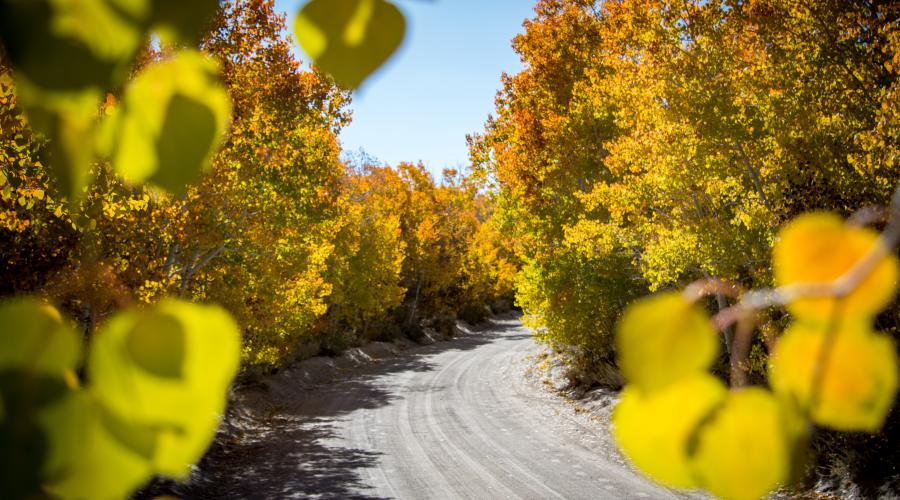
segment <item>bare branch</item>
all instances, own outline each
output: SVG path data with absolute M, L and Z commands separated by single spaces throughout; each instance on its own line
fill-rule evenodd
M 738 284 L 726 281 L 716 278 L 706 278 L 694 282 L 687 286 L 683 292 L 683 295 L 688 301 L 693 302 L 703 297 L 719 294 L 734 299 L 738 299 L 743 293 L 742 287 Z

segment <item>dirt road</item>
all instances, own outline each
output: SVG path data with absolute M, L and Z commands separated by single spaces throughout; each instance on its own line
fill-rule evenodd
M 413 348 L 399 357 L 365 368 L 338 384 L 297 392 L 297 398 L 283 398 L 266 413 L 244 423 L 233 444 L 222 447 L 203 467 L 202 480 L 181 493 L 189 498 L 584 498 L 674 498 L 673 494 L 644 480 L 611 457 L 609 439 L 600 426 L 587 426 L 565 416 L 566 403 L 525 381 L 523 373 L 537 347 L 517 319 L 509 318 L 482 332 L 429 346 Z

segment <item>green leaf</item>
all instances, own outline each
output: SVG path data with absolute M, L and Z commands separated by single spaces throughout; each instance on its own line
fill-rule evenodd
M 698 307 L 688 301 L 679 293 L 667 292 L 642 299 L 630 305 L 621 318 L 617 328 L 616 344 L 619 364 L 626 379 L 648 392 L 660 389 L 685 377 L 704 371 L 710 366 L 718 352 L 718 338 L 707 315 Z
M 183 369 L 185 354 L 185 333 L 177 318 L 164 314 L 157 314 L 147 317 L 138 323 L 127 338 L 125 343 L 128 354 L 136 363 L 139 367 L 162 378 L 180 379 L 184 376 Z
M 65 324 L 57 310 L 35 299 L 17 299 L 0 304 L 0 323 L 2 327 L 0 341 L 0 371 L 16 370 L 26 373 L 53 375 L 62 377 L 67 372 L 76 368 L 80 355 L 80 343 L 77 335 L 70 325 Z
M 78 91 L 89 87 L 104 90 L 123 82 L 127 76 L 128 65 L 142 41 L 141 14 L 146 7 L 144 0 L 7 0 L 0 3 L 0 37 L 21 85 L 23 81 L 45 91 Z
M 34 103 L 26 110 L 31 125 L 35 130 L 40 131 L 49 139 L 40 157 L 51 173 L 51 180 L 55 182 L 60 192 L 69 197 L 70 210 L 77 211 L 86 186 L 91 182 L 91 166 L 94 161 L 94 149 L 90 146 L 93 144 L 96 130 L 96 113 L 99 94 L 95 91 L 90 90 L 64 95 L 49 95 L 27 87 L 19 87 L 19 95 Z
M 3 490 L 4 495 L 9 498 L 33 498 L 39 493 L 44 477 L 42 471 L 48 452 L 47 438 L 45 433 L 33 420 L 20 415 L 9 415 L 0 425 L 0 450 L 4 450 L 0 458 L 0 486 Z
M 230 119 L 230 101 L 226 91 L 218 80 L 218 67 L 214 62 L 195 51 L 182 51 L 172 59 L 148 67 L 127 89 L 122 101 L 121 109 L 110 111 L 100 145 L 100 150 L 111 156 L 114 169 L 130 182 L 139 183 L 147 180 L 177 194 L 185 192 L 188 184 L 196 179 L 201 171 L 207 168 L 225 133 Z
M 68 393 L 71 388 L 63 374 L 47 374 L 28 372 L 20 370 L 1 370 L 0 375 L 0 390 L 9 405 L 10 418 L 18 418 L 24 415 L 29 415 L 38 409 L 52 404 Z
M 211 155 L 220 141 L 221 135 L 217 129 L 216 117 L 212 111 L 202 103 L 179 93 L 174 95 L 170 101 L 163 126 L 156 145 L 160 167 L 150 181 L 171 191 L 180 192 L 195 179 L 197 170 L 205 168 Z
M 188 2 L 177 0 L 152 0 L 152 11 L 149 22 L 151 29 L 155 31 L 164 42 L 175 44 L 179 43 L 191 46 L 197 43 L 203 30 L 216 13 L 218 6 L 218 0 L 192 0 Z
M 154 470 L 170 476 L 185 477 L 189 466 L 201 457 L 211 441 L 226 403 L 226 390 L 239 365 L 240 349 L 239 329 L 229 315 L 219 308 L 169 300 L 150 310 L 121 313 L 113 318 L 97 336 L 88 363 L 88 372 L 98 398 L 110 412 L 125 421 L 158 429 L 159 442 L 153 456 Z
M 153 475 L 152 458 L 158 443 L 157 433 L 152 428 L 128 423 L 104 409 L 87 391 L 77 391 L 40 415 L 39 420 L 46 432 L 50 450 L 45 467 L 48 479 L 45 486 L 48 491 L 63 498 L 117 499 L 128 498 L 138 488 L 150 480 Z
M 8 407 L 8 413 L 0 426 L 0 448 L 3 452 L 0 462 L 0 489 L 12 498 L 28 498 L 38 494 L 45 477 L 44 469 L 52 444 L 45 430 L 35 418 L 49 407 L 63 399 L 69 391 L 62 377 L 42 374 L 28 373 L 18 370 L 2 370 L 0 374 L 0 391 Z
M 0 391 L 4 404 L 4 413 L 0 427 L 0 449 L 4 450 L 0 465 L 0 491 L 13 498 L 28 497 L 38 494 L 45 475 L 42 471 L 52 444 L 48 438 L 46 429 L 40 426 L 35 418 L 48 407 L 63 399 L 69 391 L 67 376 L 74 380 L 73 370 L 79 361 L 79 340 L 73 329 L 62 321 L 57 310 L 34 299 L 16 299 L 0 304 Z
M 74 370 L 80 358 L 79 338 L 71 326 L 65 323 L 56 309 L 31 298 L 10 300 L 0 305 L 0 390 L 4 405 L 2 422 L 0 422 L 0 447 L 3 451 L 3 457 L 0 461 L 0 490 L 12 498 L 24 498 L 37 495 L 49 470 L 46 464 L 48 456 L 52 453 L 54 444 L 46 426 L 40 426 L 39 417 L 71 393 L 70 386 L 75 379 Z
M 406 27 L 404 16 L 394 5 L 384 0 L 312 0 L 303 7 L 295 19 L 295 30 L 300 45 L 316 64 L 333 76 L 338 83 L 349 88 L 356 88 L 388 59 L 399 47 L 404 37 Z

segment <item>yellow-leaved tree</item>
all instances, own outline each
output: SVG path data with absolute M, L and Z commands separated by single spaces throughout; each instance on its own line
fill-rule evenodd
M 779 256 L 780 229 L 806 212 L 827 210 L 845 218 L 865 207 L 889 205 L 899 175 L 895 137 L 899 11 L 891 3 L 746 1 L 540 0 L 513 45 L 525 69 L 506 77 L 483 133 L 469 137 L 475 172 L 496 191 L 497 215 L 523 265 L 515 294 L 528 322 L 544 341 L 577 347 L 594 369 L 616 361 L 632 383 L 625 392 L 619 422 L 645 422 L 623 430 L 622 441 L 633 443 L 651 423 L 678 419 L 678 433 L 647 433 L 672 455 L 653 456 L 654 444 L 638 441 L 633 462 L 672 485 L 705 485 L 722 496 L 760 496 L 788 478 L 787 467 L 766 468 L 761 459 L 797 449 L 792 416 L 785 439 L 762 439 L 762 427 L 772 429 L 784 407 L 780 399 L 757 389 L 735 399 L 724 390 L 723 378 L 735 386 L 767 384 L 804 402 L 816 392 L 796 375 L 827 373 L 826 364 L 808 353 L 830 350 L 801 314 L 805 304 L 760 309 L 757 328 L 730 322 L 714 337 L 697 316 L 729 310 L 740 290 L 780 286 L 785 280 L 834 279 L 814 272 L 838 261 L 848 266 L 859 253 L 837 251 L 872 241 L 823 219 L 798 219 L 798 234 L 817 224 L 831 225 L 822 250 Z M 863 397 L 878 411 L 864 417 L 844 417 L 876 435 L 819 430 L 811 436 L 815 462 L 810 475 L 841 467 L 873 496 L 879 482 L 896 473 L 900 415 L 892 403 L 891 341 L 900 329 L 892 287 L 883 284 L 863 301 L 870 305 L 861 324 L 858 314 L 833 343 L 835 352 L 881 354 L 872 359 L 873 378 L 822 375 L 822 385 L 840 385 L 841 402 Z M 771 448 L 728 470 L 761 481 L 751 485 L 713 466 L 730 467 L 736 458 L 704 446 L 745 425 L 747 408 L 758 409 L 760 428 L 740 438 Z M 729 281 L 691 309 L 695 296 L 679 304 L 675 290 L 713 277 Z M 695 407 L 665 411 L 665 406 L 693 391 L 653 385 L 681 377 L 699 391 Z M 635 324 L 635 342 L 618 343 L 615 333 L 623 312 L 622 325 Z M 722 411 L 705 439 L 693 430 Z M 846 429 L 830 409 L 800 416 L 828 415 L 833 428 Z M 631 311 L 626 305 L 651 292 L 661 294 Z M 803 358 L 784 370 L 773 368 L 782 356 Z M 776 348 L 776 333 L 787 330 L 783 353 Z M 672 368 L 673 372 L 642 373 L 644 366 Z M 692 466 L 680 460 L 688 455 L 702 462 Z M 874 275 L 890 281 L 890 271 L 876 270 Z M 659 390 L 660 403 L 643 393 Z
M 56 2 L 47 0 L 0 1 L 0 228 L 3 232 L 4 296 L 41 293 L 0 302 L 0 442 L 3 451 L 0 485 L 6 497 L 125 498 L 157 474 L 183 480 L 210 444 L 226 404 L 226 390 L 244 358 L 277 356 L 287 343 L 269 340 L 286 332 L 253 329 L 257 318 L 293 319 L 301 330 L 324 312 L 325 263 L 339 225 L 335 221 L 341 168 L 335 134 L 347 117 L 341 109 L 349 96 L 323 75 L 300 71 L 281 32 L 285 21 L 274 15 L 272 1 L 250 0 L 224 3 L 208 0 L 177 4 L 166 0 Z M 301 43 L 308 48 L 310 36 L 330 47 L 347 46 L 312 56 L 340 81 L 355 88 L 394 51 L 405 33 L 403 17 L 385 0 L 311 1 L 301 10 Z M 217 283 L 243 281 L 249 292 L 235 298 Z M 345 41 L 347 28 L 365 35 Z

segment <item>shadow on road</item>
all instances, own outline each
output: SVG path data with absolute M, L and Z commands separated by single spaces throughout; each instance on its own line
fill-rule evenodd
M 290 415 L 279 415 L 267 419 L 256 428 L 248 429 L 241 442 L 217 443 L 201 463 L 200 474 L 188 485 L 174 488 L 174 493 L 186 499 L 221 499 L 225 498 L 268 499 L 319 498 L 373 499 L 380 498 L 363 493 L 367 487 L 360 481 L 359 470 L 376 466 L 379 454 L 361 450 L 329 446 L 323 442 L 335 436 L 333 426 L 321 422 L 317 419 L 300 418 Z
M 521 325 L 512 321 L 494 322 L 487 330 L 428 346 L 416 347 L 396 357 L 351 372 L 342 380 L 310 389 L 299 386 L 280 391 L 277 398 L 261 388 L 250 389 L 241 398 L 240 408 L 232 408 L 215 443 L 189 484 L 179 486 L 169 485 L 169 492 L 188 499 L 246 498 L 250 499 L 289 498 L 321 498 L 368 499 L 379 498 L 365 493 L 368 486 L 361 481 L 360 470 L 377 467 L 380 454 L 364 450 L 344 448 L 329 442 L 336 437 L 334 421 L 354 411 L 376 409 L 404 397 L 383 381 L 393 374 L 409 371 L 420 372 L 433 371 L 436 367 L 430 358 L 442 352 L 471 350 L 499 339 L 522 339 L 530 336 L 517 331 Z M 152 488 L 154 496 L 160 494 L 160 488 Z

